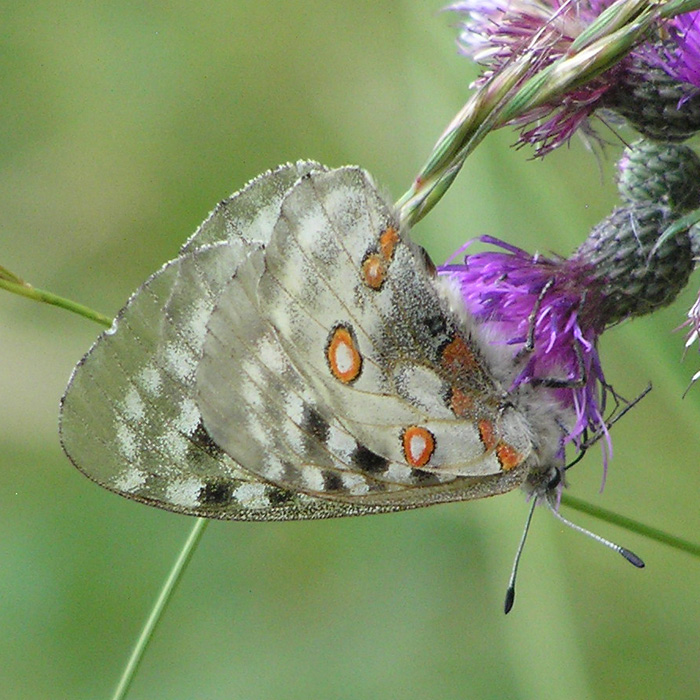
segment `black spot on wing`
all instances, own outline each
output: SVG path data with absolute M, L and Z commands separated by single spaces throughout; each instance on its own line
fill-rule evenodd
M 422 486 L 430 486 L 439 484 L 440 481 L 437 475 L 431 472 L 416 468 L 411 470 L 411 475 L 413 482 Z
M 217 445 L 211 437 L 200 419 L 199 423 L 193 432 L 187 436 L 191 444 L 192 451 L 200 450 L 205 452 L 214 459 L 220 459 L 223 454 L 223 450 Z
M 213 480 L 206 483 L 200 490 L 198 498 L 202 505 L 222 505 L 230 502 L 232 497 L 232 483 L 220 480 Z
M 448 331 L 447 320 L 444 315 L 438 314 L 427 316 L 423 319 L 423 323 L 431 336 L 435 337 L 439 336 L 442 337 L 448 335 Z
M 328 441 L 330 429 L 329 423 L 326 420 L 314 407 L 309 404 L 305 404 L 304 408 L 301 428 L 319 441 L 324 444 Z
M 300 484 L 302 479 L 301 472 L 295 465 L 286 460 L 282 462 L 282 476 L 280 480 L 285 483 L 293 485 Z
M 378 474 L 386 471 L 389 465 L 389 461 L 385 458 L 373 452 L 363 445 L 358 444 L 351 454 L 351 460 L 353 465 L 361 471 L 373 474 Z
M 295 492 L 285 489 L 275 487 L 268 490 L 267 497 L 272 507 L 280 506 L 290 502 L 295 498 Z
M 330 470 L 323 470 L 323 477 L 324 491 L 331 492 L 336 492 L 345 489 L 341 478 L 339 474 Z

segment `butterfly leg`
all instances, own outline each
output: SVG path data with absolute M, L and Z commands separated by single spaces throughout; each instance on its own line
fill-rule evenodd
M 613 410 L 613 414 L 605 424 L 605 428 L 601 427 L 589 437 L 587 429 L 582 434 L 582 440 L 576 457 L 563 468 L 565 472 L 581 460 L 589 448 L 598 442 L 613 425 L 619 421 L 622 417 L 642 400 L 652 389 L 652 385 L 649 384 L 637 397 L 630 401 L 625 401 L 626 405 L 618 412 L 619 405 Z
M 525 345 L 518 354 L 518 356 L 531 354 L 535 348 L 535 339 L 536 323 L 544 298 L 555 282 L 555 278 L 550 278 L 541 290 L 530 314 L 528 318 L 528 333 Z
M 552 377 L 529 377 L 526 382 L 534 386 L 554 389 L 581 388 L 587 384 L 587 373 L 580 342 L 577 341 L 573 346 L 577 364 L 577 377 L 564 379 Z M 531 357 L 535 349 L 537 320 L 545 297 L 555 283 L 555 278 L 550 278 L 540 291 L 531 312 L 528 317 L 528 331 L 525 343 L 515 356 L 514 361 L 517 365 L 527 358 Z M 585 295 L 581 300 L 581 306 L 585 303 Z
M 573 345 L 573 349 L 577 363 L 577 377 L 564 379 L 549 377 L 534 377 L 530 378 L 529 383 L 534 386 L 555 389 L 574 389 L 584 387 L 587 382 L 587 373 L 580 343 L 578 341 Z

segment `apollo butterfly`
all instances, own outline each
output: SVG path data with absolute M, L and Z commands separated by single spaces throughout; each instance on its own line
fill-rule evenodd
M 448 278 L 438 276 L 426 252 L 412 242 L 394 207 L 381 195 L 368 173 L 354 166 L 330 170 L 314 162 L 297 162 L 264 174 L 216 207 L 175 258 L 150 277 L 134 294 L 75 369 L 62 401 L 60 429 L 64 449 L 75 465 L 91 479 L 125 497 L 180 513 L 232 520 L 292 520 L 371 514 L 491 496 L 522 486 L 539 496 L 551 495 L 562 471 L 561 444 L 571 417 L 540 388 L 526 384 L 508 392 L 514 373 L 512 358 L 504 359 L 486 341 Z

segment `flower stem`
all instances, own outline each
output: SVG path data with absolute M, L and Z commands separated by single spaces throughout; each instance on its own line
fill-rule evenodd
M 208 520 L 198 517 L 187 539 L 165 582 L 134 647 L 128 662 L 123 672 L 118 685 L 111 700 L 124 700 L 145 652 L 153 636 L 154 631 L 172 597 L 175 590 L 208 524 Z
M 77 314 L 109 328 L 112 322 L 110 318 L 86 306 L 59 296 L 47 291 L 36 288 L 15 275 L 0 265 L 0 288 L 36 301 L 53 305 Z
M 591 504 L 565 493 L 562 497 L 561 503 L 580 512 L 585 513 L 601 520 L 618 526 L 679 550 L 700 558 L 700 545 L 669 534 L 635 520 Z

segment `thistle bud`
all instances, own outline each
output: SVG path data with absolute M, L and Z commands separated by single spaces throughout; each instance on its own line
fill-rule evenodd
M 645 140 L 641 140 L 626 148 L 618 163 L 619 174 L 618 187 L 621 197 L 627 204 L 644 203 L 657 203 L 679 213 L 684 213 L 700 207 L 700 159 L 689 147 L 672 144 L 662 144 Z
M 694 266 L 692 240 L 687 227 L 672 236 L 662 236 L 663 232 L 679 218 L 664 207 L 651 204 L 637 204 L 616 209 L 593 229 L 586 240 L 578 249 L 573 257 L 588 264 L 591 276 L 602 293 L 598 297 L 599 308 L 595 312 L 607 327 L 628 317 L 643 315 L 670 304 L 686 285 Z
M 621 115 L 638 131 L 647 138 L 667 142 L 676 142 L 685 140 L 700 130 L 700 94 L 695 86 L 679 81 L 663 68 L 648 62 L 645 57 L 632 56 L 627 65 L 627 69 L 619 74 L 615 87 L 606 95 L 602 105 L 609 107 Z

